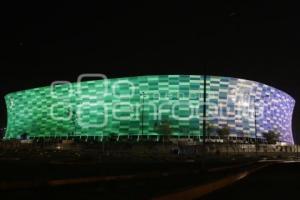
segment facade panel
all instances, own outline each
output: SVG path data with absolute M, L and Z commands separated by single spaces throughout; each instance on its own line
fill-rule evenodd
M 161 135 L 160 124 L 167 124 L 173 136 L 203 136 L 203 110 L 204 76 L 192 75 L 162 75 L 160 76 L 146 76 L 100 80 L 69 84 L 55 85 L 51 87 L 44 87 L 12 93 L 5 96 L 7 106 L 8 120 L 6 138 L 19 138 L 23 133 L 33 137 L 84 136 L 135 135 Z M 289 95 L 272 87 L 253 81 L 226 77 L 206 76 L 206 122 L 216 128 L 230 127 L 232 137 L 239 137 L 262 138 L 262 133 L 270 130 L 277 131 L 281 134 L 281 141 L 293 143 L 291 124 L 293 110 L 295 102 Z M 212 136 L 217 134 L 212 132 Z

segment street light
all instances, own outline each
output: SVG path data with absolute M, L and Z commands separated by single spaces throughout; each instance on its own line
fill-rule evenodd
M 142 111 L 141 115 L 143 116 L 141 116 L 142 128 L 141 126 L 142 130 L 142 137 L 144 133 L 144 103 L 145 93 L 143 92 L 141 93 L 142 99 Z
M 257 118 L 256 106 L 257 100 L 258 99 L 254 98 L 254 118 L 255 134 L 255 145 L 256 155 L 257 157 L 258 150 L 257 135 L 257 121 L 256 116 Z M 267 95 L 262 95 L 260 99 L 267 97 L 269 96 Z
M 69 108 L 69 113 L 71 113 L 71 120 L 73 124 L 73 129 L 71 133 L 68 133 L 68 136 L 70 136 L 70 134 L 74 137 L 76 133 L 76 128 L 77 124 L 76 126 L 77 116 L 76 116 L 77 114 L 75 108 Z
M 299 157 L 299 153 L 298 148 L 299 144 L 298 143 L 298 138 L 296 133 L 296 157 L 298 161 Z
M 207 79 L 206 74 L 206 65 L 204 69 L 205 71 L 204 78 L 204 82 L 203 97 L 203 131 L 202 129 L 203 133 L 203 145 L 205 145 L 206 141 L 206 84 L 207 80 L 205 79 Z
M 299 155 L 298 146 L 300 145 L 296 144 L 297 152 L 297 160 L 299 159 Z
M 257 128 L 256 115 L 257 115 L 256 112 L 256 100 L 254 100 L 254 119 L 255 133 L 255 152 L 257 157 L 257 152 L 258 154 L 257 149 Z

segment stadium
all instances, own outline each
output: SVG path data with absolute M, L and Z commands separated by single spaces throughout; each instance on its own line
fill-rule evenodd
M 97 140 L 113 136 L 118 138 L 155 139 L 159 140 L 161 136 L 166 135 L 176 138 L 190 138 L 200 141 L 205 137 L 210 138 L 218 138 L 217 129 L 228 127 L 230 131 L 230 137 L 239 140 L 243 139 L 264 141 L 263 133 L 270 131 L 275 131 L 280 134 L 279 140 L 293 145 L 292 122 L 293 109 L 295 104 L 294 99 L 284 92 L 259 82 L 228 77 L 190 75 L 152 75 L 144 76 L 96 80 L 73 83 L 55 83 L 47 87 L 36 88 L 7 94 L 5 98 L 7 109 L 7 124 L 5 139 L 21 139 L 25 134 L 27 138 L 90 138 Z

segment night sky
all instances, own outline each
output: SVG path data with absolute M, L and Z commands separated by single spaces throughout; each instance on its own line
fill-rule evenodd
M 103 73 L 110 77 L 157 74 L 203 74 L 206 68 L 207 74 L 243 78 L 261 82 L 285 91 L 299 102 L 296 106 L 294 116 L 294 133 L 300 133 L 300 83 L 298 69 L 300 62 L 300 47 L 300 18 L 297 6 L 285 1 L 250 1 L 246 3 L 239 0 L 235 1 L 198 1 L 198 4 L 174 0 L 168 3 L 157 3 L 153 1 L 139 2 L 113 1 L 109 4 L 94 4 L 69 2 L 56 4 L 43 1 L 31 3 L 26 1 L 1 4 L 0 9 L 1 34 L 0 41 L 0 76 L 1 90 L 0 99 L 1 109 L 0 121 L 2 128 L 6 123 L 6 112 L 3 96 L 9 92 L 49 85 L 52 81 L 59 80 L 75 81 L 80 73 Z

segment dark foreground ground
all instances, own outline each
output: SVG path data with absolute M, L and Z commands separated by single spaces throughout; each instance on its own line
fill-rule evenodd
M 276 164 L 263 169 L 254 173 L 248 177 L 230 186 L 210 194 L 201 199 L 209 200 L 216 199 L 230 199 L 232 200 L 237 199 L 242 200 L 265 199 L 298 199 L 300 192 L 299 188 L 300 178 L 300 163 L 285 163 L 281 164 Z
M 224 178 L 265 164 L 254 159 L 246 158 L 239 158 L 231 159 L 227 157 L 217 157 L 213 159 L 206 157 L 197 158 L 193 159 L 189 157 L 175 158 L 169 159 L 169 156 L 152 158 L 145 157 L 131 160 L 130 157 L 123 157 L 120 162 L 120 157 L 110 160 L 111 156 L 96 162 L 86 156 L 82 157 L 76 154 L 71 160 L 65 159 L 71 157 L 69 153 L 56 152 L 38 153 L 39 157 L 31 152 L 23 152 L 23 156 L 19 158 L 9 157 L 2 156 L 0 160 L 0 194 L 2 199 L 150 199 L 178 192 Z M 298 195 L 298 185 L 300 178 L 300 163 L 272 163 L 271 165 L 255 172 L 243 179 L 230 186 L 205 196 L 201 199 L 243 199 L 264 198 L 281 199 L 285 197 L 294 197 Z M 19 151 L 17 155 L 21 155 Z

